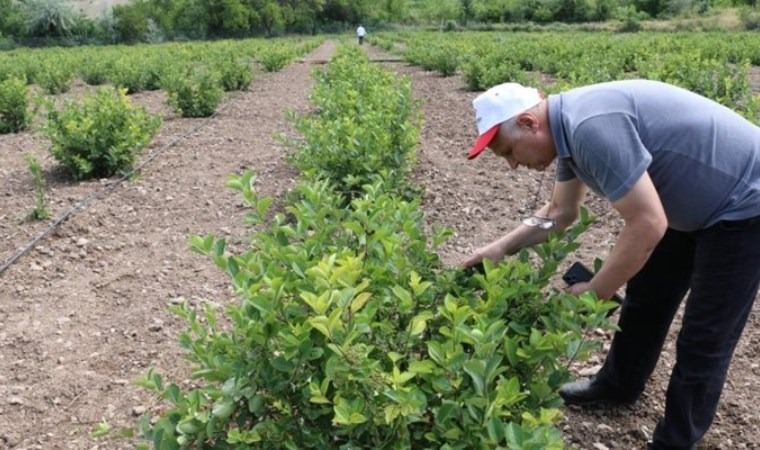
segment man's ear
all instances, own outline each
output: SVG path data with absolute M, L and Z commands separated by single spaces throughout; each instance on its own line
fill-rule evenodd
M 517 118 L 517 122 L 518 126 L 528 128 L 532 132 L 538 131 L 538 120 L 536 116 L 529 112 L 521 112 Z

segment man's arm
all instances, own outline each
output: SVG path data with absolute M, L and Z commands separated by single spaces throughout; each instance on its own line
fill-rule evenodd
M 643 174 L 628 193 L 612 205 L 620 214 L 625 222 L 614 247 L 600 270 L 589 283 L 580 283 L 571 287 L 570 291 L 575 294 L 588 290 L 594 290 L 599 298 L 608 299 L 612 297 L 618 289 L 637 273 L 641 269 L 664 234 L 667 228 L 667 219 L 661 202 L 650 177 L 647 172 Z
M 542 217 L 548 217 L 556 221 L 556 226 L 550 230 L 546 230 L 521 224 L 516 228 L 499 239 L 477 250 L 462 261 L 461 266 L 469 267 L 487 258 L 494 262 L 498 262 L 508 255 L 516 254 L 520 249 L 546 241 L 550 233 L 563 230 L 569 226 L 576 220 L 587 191 L 586 187 L 578 178 L 567 181 L 555 183 L 551 201 L 538 210 L 535 214 Z

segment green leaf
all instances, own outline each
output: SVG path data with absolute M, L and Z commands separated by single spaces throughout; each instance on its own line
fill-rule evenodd
M 443 365 L 444 363 L 445 354 L 442 348 L 440 343 L 432 341 L 427 342 L 428 354 L 437 364 Z
M 230 417 L 234 411 L 234 403 L 230 400 L 223 400 L 213 405 L 212 411 L 212 415 L 220 419 L 226 419 Z
M 436 422 L 439 426 L 446 427 L 448 421 L 457 419 L 461 413 L 459 405 L 452 401 L 448 400 L 444 400 L 439 408 L 435 411 Z
M 411 336 L 416 336 L 421 334 L 425 331 L 426 327 L 426 319 L 422 316 L 415 316 L 412 320 L 410 326 L 410 332 Z
M 358 295 L 353 299 L 351 303 L 350 308 L 351 313 L 355 313 L 361 310 L 367 302 L 371 296 L 371 293 L 363 292 Z
M 403 312 L 407 312 L 412 309 L 413 305 L 413 301 L 411 293 L 399 285 L 395 285 L 392 287 L 392 291 L 396 297 L 400 300 L 399 306 L 399 310 Z
M 504 427 L 500 420 L 497 417 L 491 416 L 487 422 L 487 429 L 488 435 L 490 439 L 493 443 L 500 443 L 505 437 L 505 432 Z
M 478 360 L 471 360 L 464 363 L 464 369 L 466 373 L 470 376 L 475 386 L 476 391 L 479 395 L 483 396 L 485 392 L 485 383 L 484 374 L 486 365 L 484 361 Z
M 287 359 L 282 356 L 278 356 L 271 360 L 271 365 L 279 371 L 283 372 L 288 373 L 292 372 L 296 368 L 295 364 L 291 361 Z

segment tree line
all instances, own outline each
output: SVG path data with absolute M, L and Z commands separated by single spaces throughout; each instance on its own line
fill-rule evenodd
M 451 28 L 475 23 L 488 24 L 530 21 L 538 23 L 604 21 L 637 14 L 639 18 L 658 18 L 691 13 L 704 14 L 718 2 L 731 2 L 754 6 L 755 0 L 131 0 L 128 4 L 117 5 L 101 17 L 86 16 L 77 10 L 71 0 L 0 0 L 0 38 L 12 38 L 18 41 L 38 39 L 75 39 L 82 42 L 121 43 L 152 42 L 181 39 L 205 39 L 279 35 L 287 33 L 303 33 L 338 32 L 353 28 L 360 24 L 375 28 L 395 24 L 431 24 Z

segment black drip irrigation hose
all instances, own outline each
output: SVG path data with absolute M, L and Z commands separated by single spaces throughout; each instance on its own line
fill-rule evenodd
M 36 237 L 30 241 L 0 267 L 0 275 L 4 274 L 4 272 L 19 260 L 22 256 L 35 247 L 38 242 L 50 234 L 79 210 L 84 208 L 102 195 L 111 191 L 116 187 L 137 173 L 146 165 L 158 156 L 184 139 L 191 134 L 204 127 L 222 111 L 228 107 L 232 102 L 228 101 L 225 105 L 187 132 L 174 139 L 163 147 L 153 152 L 143 161 L 126 174 L 86 197 L 60 216 L 46 229 Z M 233 100 L 238 96 L 236 95 L 228 100 Z

